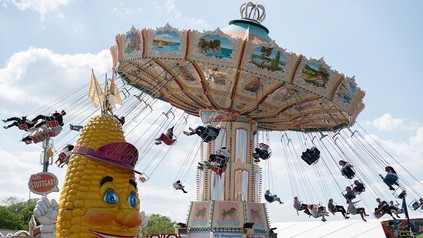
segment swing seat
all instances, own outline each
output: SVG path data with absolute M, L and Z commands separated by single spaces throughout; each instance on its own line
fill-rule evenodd
M 61 152 L 59 155 L 58 159 L 55 162 L 57 165 L 59 167 L 64 164 L 67 164 L 67 162 L 70 156 L 70 153 L 68 154 L 64 152 Z
M 43 134 L 45 133 L 41 131 L 39 132 L 38 132 L 32 136 L 31 137 L 31 138 L 34 143 L 38 143 L 45 140 L 46 138 L 45 134 Z
M 342 175 L 348 179 L 353 179 L 355 176 L 355 171 L 353 167 L 349 166 L 346 167 L 341 170 Z
M 313 147 L 309 150 L 311 150 L 312 154 L 313 155 L 319 159 L 320 157 L 320 151 L 315 147 Z
M 310 153 L 310 150 L 306 150 L 308 151 L 302 153 L 301 159 L 302 159 L 309 165 L 311 165 L 317 163 L 319 159 L 318 157 L 312 155 L 312 153 Z
M 221 166 L 226 166 L 227 162 L 229 158 L 226 158 L 220 155 L 218 155 L 214 158 L 216 159 L 216 163 Z
M 373 214 L 376 219 L 382 218 L 381 217 L 386 214 L 380 212 L 376 212 L 374 213 Z
M 18 124 L 18 128 L 21 130 L 28 130 L 29 128 L 27 124 Z
M 31 137 L 31 138 L 34 143 L 37 143 L 41 142 L 41 136 L 38 134 L 35 135 Z
M 46 128 L 42 130 L 44 131 L 44 133 L 47 138 L 54 137 L 56 136 L 55 132 L 51 129 Z
M 197 133 L 202 139 L 203 141 L 207 143 L 212 141 L 216 139 L 218 135 L 218 132 L 214 131 L 215 130 L 208 128 L 210 129 L 206 129 L 203 131 L 200 132 L 202 133 Z
M 46 119 L 45 122 L 45 124 L 49 127 L 55 127 L 59 126 L 59 122 L 56 120 L 50 120 Z
M 397 187 L 399 188 L 396 188 L 392 194 L 397 198 L 400 199 L 404 198 L 407 194 L 405 189 L 401 187 Z
M 419 209 L 420 205 L 418 201 L 415 199 L 407 206 L 410 206 L 408 207 L 412 209 L 415 210 Z
M 357 186 L 353 186 L 353 191 L 354 191 L 356 195 L 358 195 L 366 191 L 365 189 L 365 185 L 363 184 L 362 188 L 358 189 L 357 190 Z
M 219 175 L 220 175 L 226 170 L 227 166 L 226 165 L 222 167 L 218 166 L 214 166 L 213 168 L 213 172 L 214 172 Z
M 342 193 L 343 197 L 348 200 L 352 200 L 356 198 L 356 196 L 354 192 L 347 192 L 345 189 Z
M 171 145 L 175 144 L 176 141 L 176 137 L 175 139 L 169 138 L 169 136 L 163 133 L 162 133 L 159 138 L 161 141 L 167 145 Z
M 143 183 L 144 183 L 149 180 L 149 177 L 147 175 L 143 174 L 141 174 L 139 178 L 139 180 Z
M 259 156 L 262 160 L 266 160 L 270 158 L 271 156 L 271 151 L 269 151 L 259 150 L 258 152 Z
M 202 137 L 203 141 L 207 143 L 212 141 L 216 139 L 218 137 L 214 136 L 209 135 L 206 131 L 202 136 L 201 134 L 201 139 Z
M 65 161 L 68 156 L 65 152 L 61 152 L 59 155 L 59 159 L 57 160 L 64 161 Z

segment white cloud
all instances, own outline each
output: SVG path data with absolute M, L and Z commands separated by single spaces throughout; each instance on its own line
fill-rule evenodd
M 38 12 L 40 15 L 42 23 L 45 19 L 45 16 L 50 13 L 57 13 L 58 18 L 63 18 L 62 14 L 58 12 L 60 7 L 62 6 L 66 6 L 71 1 L 69 0 L 7 0 L 2 4 L 5 5 L 7 1 L 8 2 L 9 2 L 22 11 L 30 10 Z
M 392 115 L 388 113 L 385 113 L 384 115 L 371 121 L 365 121 L 364 124 L 365 125 L 374 127 L 379 130 L 382 131 L 404 130 L 414 130 L 420 126 L 418 123 L 414 122 L 410 122 L 409 120 L 402 118 L 396 118 L 392 117 Z
M 0 68 L 0 102 L 2 106 L 0 110 L 1 119 L 11 116 L 29 115 L 35 108 L 40 108 L 63 96 L 64 94 L 89 83 L 91 68 L 97 73 L 104 73 L 111 69 L 111 57 L 109 51 L 105 50 L 95 54 L 81 54 L 69 55 L 57 54 L 48 49 L 33 48 L 19 52 L 11 56 L 4 68 Z M 26 133 L 12 128 L 6 131 L 1 127 L 0 142 L 0 158 L 8 162 L 3 165 L 2 174 L 0 181 L 1 200 L 11 196 L 16 196 L 24 199 L 28 197 L 28 192 L 27 182 L 30 175 L 41 171 L 40 159 L 41 149 L 39 144 L 26 145 L 19 141 Z M 56 174 L 59 179 L 59 184 L 63 184 L 64 170 L 52 165 L 49 170 Z M 52 197 L 57 198 L 60 194 L 54 193 Z
M 60 96 L 64 92 L 58 89 L 72 89 L 83 83 L 88 83 L 90 74 L 91 68 L 98 72 L 107 72 L 111 67 L 111 57 L 109 51 L 105 50 L 96 54 L 87 54 L 65 55 L 57 54 L 47 49 L 32 48 L 25 51 L 15 53 L 8 61 L 5 67 L 0 70 L 0 101 L 4 105 L 16 105 L 23 106 L 29 103 L 31 104 L 42 105 Z M 3 106 L 3 110 L 7 109 Z

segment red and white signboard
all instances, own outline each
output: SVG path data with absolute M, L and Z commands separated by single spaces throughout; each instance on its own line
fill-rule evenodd
M 33 174 L 30 178 L 28 184 L 30 191 L 36 194 L 43 195 L 53 192 L 57 192 L 59 191 L 58 186 L 58 181 L 57 177 L 53 174 L 48 172 L 40 172 L 42 173 Z

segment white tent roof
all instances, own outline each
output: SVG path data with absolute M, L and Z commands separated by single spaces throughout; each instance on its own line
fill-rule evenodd
M 352 237 L 357 238 L 366 238 L 370 237 L 375 238 L 386 238 L 382 228 L 381 221 L 376 219 L 368 219 L 367 223 L 360 219 L 350 220 L 328 221 L 324 222 L 320 221 L 302 222 L 290 222 L 272 223 L 271 227 L 278 227 L 275 231 L 279 237 L 287 238 L 291 237 L 300 238 L 311 238 L 309 237 L 318 238 L 337 238 L 341 237 L 346 238 Z

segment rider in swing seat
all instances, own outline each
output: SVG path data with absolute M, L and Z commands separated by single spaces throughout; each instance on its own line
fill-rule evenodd
M 269 152 L 269 145 L 268 145 L 264 143 L 258 143 L 256 148 L 255 149 L 255 153 L 253 153 L 254 161 L 256 162 L 260 162 L 260 159 L 265 160 L 269 158 L 270 158 L 271 152 Z
M 276 201 L 277 201 L 281 204 L 283 204 L 283 203 L 279 197 L 275 194 L 271 194 L 270 190 L 266 190 L 265 194 L 264 196 L 266 201 L 270 203 L 272 203 Z
M 184 192 L 182 193 L 187 193 L 187 192 L 184 188 L 186 187 L 179 181 L 181 180 L 177 180 L 177 181 L 173 183 L 173 187 L 177 190 L 181 190 Z
M 206 169 L 211 169 L 215 172 L 219 174 L 221 174 L 226 168 L 226 166 L 229 160 L 230 155 L 230 151 L 225 147 L 222 147 L 222 148 L 218 150 L 213 154 L 210 155 L 208 160 L 203 163 L 199 162 L 198 164 L 199 164 L 198 168 L 201 170 Z
M 361 207 L 358 207 L 354 204 L 357 204 L 360 200 L 354 202 L 351 200 L 347 200 L 348 207 L 347 208 L 347 212 L 352 215 L 360 214 L 361 217 L 363 221 L 367 222 L 367 219 L 366 221 L 365 216 L 369 216 L 370 215 L 366 214 L 365 208 Z
M 17 117 L 13 117 L 6 119 L 1 120 L 5 123 L 7 122 L 14 121 L 13 123 L 9 125 L 3 126 L 4 129 L 7 129 L 14 126 L 18 127 L 20 130 L 24 130 L 26 131 L 29 129 L 34 127 L 35 125 L 34 121 L 28 120 L 26 116 L 22 116 L 21 118 Z
M 342 175 L 349 179 L 350 179 L 354 178 L 355 174 L 355 172 L 352 165 L 346 161 L 340 159 L 339 164 L 341 167 L 341 171 Z
M 45 124 L 50 127 L 62 126 L 64 125 L 63 118 L 66 114 L 66 113 L 63 109 L 60 113 L 56 111 L 50 116 L 43 115 L 41 114 L 35 117 L 32 121 L 37 124 L 38 120 L 43 119 L 43 121 L 34 126 L 37 128 L 38 128 Z
M 356 194 L 360 194 L 365 191 L 365 185 L 361 182 L 359 180 L 355 180 L 353 185 L 352 186 L 353 192 Z
M 55 162 L 59 168 L 61 168 L 66 164 L 68 164 L 70 156 L 71 156 L 74 146 L 70 144 L 68 144 L 62 149 L 59 155 L 57 160 Z
M 341 212 L 342 214 L 345 219 L 349 219 L 349 216 L 348 218 L 347 213 L 344 207 L 344 206 L 334 204 L 333 200 L 331 197 L 328 202 L 328 204 L 327 206 L 329 211 L 330 211 L 334 216 L 336 212 Z
M 174 127 L 168 128 L 166 133 L 162 133 L 159 138 L 156 138 L 155 144 L 158 145 L 162 143 L 162 142 L 166 144 L 167 145 L 172 145 L 176 142 L 176 138 L 174 136 L 173 131 Z
M 395 170 L 391 166 L 387 166 L 386 165 L 385 170 L 387 173 L 385 177 L 379 174 L 379 175 L 383 180 L 384 183 L 388 186 L 390 190 L 396 190 L 391 186 L 395 185 L 399 186 L 398 181 L 398 176 Z
M 38 143 L 45 140 L 47 137 L 44 132 L 43 130 L 38 130 L 33 134 L 31 134 L 24 137 L 21 141 L 25 143 L 26 144 L 31 144 L 31 142 L 36 143 Z
M 345 197 L 347 201 L 350 200 L 352 200 L 356 198 L 356 194 L 355 194 L 350 186 L 347 186 L 345 191 L 343 192 L 343 196 Z
M 311 165 L 317 162 L 320 157 L 320 151 L 315 147 L 311 147 L 313 148 L 308 149 L 304 152 L 303 152 L 301 157 L 307 164 Z
M 207 126 L 198 126 L 198 127 L 194 129 L 190 127 L 189 128 L 190 131 L 183 131 L 184 134 L 188 136 L 190 136 L 196 134 L 202 138 L 205 143 L 215 140 L 219 134 L 221 128 L 218 124 L 216 127 L 214 127 L 210 125 L 205 125 Z
M 299 200 L 297 196 L 295 196 L 294 199 L 293 203 L 293 207 L 294 207 L 297 213 L 297 215 L 299 215 L 298 211 L 304 211 L 304 213 L 310 216 L 311 216 L 311 214 L 307 204 L 303 203 Z
M 324 206 L 321 206 L 317 204 L 310 204 L 309 207 L 310 212 L 312 217 L 317 218 L 322 217 L 321 219 L 324 223 L 326 220 L 326 218 L 325 217 L 329 215 L 329 214 Z

